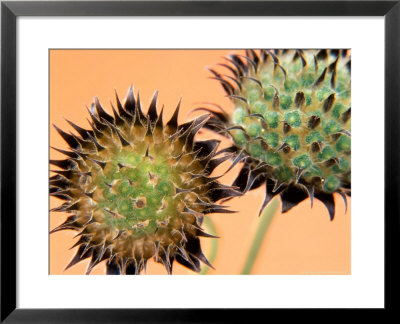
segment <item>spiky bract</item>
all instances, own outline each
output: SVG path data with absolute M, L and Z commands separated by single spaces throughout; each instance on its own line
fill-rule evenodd
M 91 258 L 87 270 L 88 274 L 100 261 L 107 260 L 107 274 L 139 274 L 146 266 L 147 260 L 153 257 L 163 263 L 169 274 L 174 260 L 194 271 L 200 271 L 200 261 L 210 266 L 200 247 L 199 236 L 210 236 L 200 228 L 205 214 L 216 212 L 227 212 L 224 208 L 213 203 L 220 199 L 235 196 L 237 192 L 217 182 L 210 174 L 217 165 L 227 157 L 213 158 L 219 142 L 215 140 L 194 142 L 195 135 L 208 119 L 206 114 L 180 126 L 177 122 L 179 106 L 165 127 L 162 120 L 163 112 L 158 115 L 156 107 L 157 92 L 153 98 L 146 116 L 142 112 L 139 97 L 137 100 L 131 87 L 123 107 L 117 96 L 117 110 L 113 108 L 113 117 L 107 113 L 96 99 L 89 112 L 91 119 L 91 130 L 86 130 L 70 122 L 79 135 L 69 134 L 55 127 L 70 147 L 69 151 L 57 150 L 69 157 L 64 160 L 50 160 L 51 164 L 58 166 L 61 170 L 53 170 L 57 175 L 50 177 L 50 194 L 67 202 L 52 210 L 71 213 L 65 222 L 51 232 L 67 229 L 78 231 L 77 252 L 67 268 L 86 258 Z
M 213 77 L 219 81 L 236 106 L 231 116 L 224 112 L 213 112 L 214 117 L 207 123 L 207 127 L 230 136 L 235 144 L 224 151 L 236 152 L 235 164 L 244 159 L 245 163 L 233 185 L 240 186 L 242 193 L 255 188 L 266 182 L 266 196 L 261 211 L 274 196 L 280 194 L 282 202 L 282 213 L 287 211 L 308 197 L 319 199 L 325 204 L 332 220 L 334 213 L 334 204 L 333 193 L 338 192 L 346 200 L 346 195 L 350 196 L 351 174 L 350 156 L 351 150 L 350 107 L 351 101 L 350 56 L 348 50 L 262 50 L 258 53 L 248 49 L 246 56 L 232 55 L 227 58 L 229 64 L 220 64 L 230 71 L 231 75 L 225 75 L 212 69 Z

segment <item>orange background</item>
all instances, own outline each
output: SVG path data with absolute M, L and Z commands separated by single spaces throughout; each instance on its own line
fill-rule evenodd
M 180 123 L 201 113 L 188 114 L 192 108 L 199 107 L 198 103 L 206 101 L 219 104 L 229 111 L 234 108 L 217 81 L 210 79 L 210 73 L 204 68 L 223 62 L 222 58 L 233 51 L 227 50 L 50 50 L 50 125 L 54 123 L 63 130 L 72 131 L 71 127 L 64 118 L 68 119 L 81 126 L 88 127 L 86 106 L 90 105 L 94 96 L 98 96 L 105 109 L 110 111 L 110 101 L 115 102 L 115 89 L 122 100 L 131 84 L 139 91 L 143 106 L 146 110 L 154 90 L 159 89 L 158 110 L 164 103 L 165 120 L 169 119 L 179 99 L 183 98 L 179 119 Z M 251 274 L 350 274 L 350 198 L 347 214 L 341 197 L 336 195 L 335 200 L 337 205 L 334 221 L 330 222 L 328 214 L 322 203 L 316 200 L 311 210 L 309 198 L 286 214 L 277 213 L 272 221 Z M 210 216 L 214 222 L 218 233 L 218 254 L 213 264 L 216 270 L 210 269 L 209 274 L 239 274 L 243 266 L 259 220 L 257 216 L 264 197 L 264 186 L 226 203 L 232 210 L 240 211 L 235 214 L 215 214 Z M 76 232 L 70 231 L 62 231 L 50 235 L 50 274 L 84 274 L 89 261 L 88 259 L 64 271 L 64 269 L 76 252 L 76 248 L 71 250 Z M 65 150 L 67 146 L 54 128 L 50 126 L 50 145 Z M 48 228 L 52 229 L 63 222 L 67 215 L 63 213 L 51 213 Z M 148 265 L 147 274 L 165 274 L 164 267 L 151 261 Z M 195 274 L 174 262 L 174 274 Z M 228 184 L 232 182 L 239 166 L 236 166 L 231 173 L 223 177 L 221 181 Z M 93 269 L 92 274 L 105 274 L 105 261 Z M 202 246 L 207 256 L 211 239 L 202 238 Z M 60 159 L 65 157 L 54 150 L 50 150 L 50 159 Z M 216 169 L 215 174 L 221 174 L 230 164 L 226 163 Z M 50 198 L 50 208 L 57 206 L 62 202 L 55 198 Z M 203 132 L 202 138 L 209 137 L 211 133 Z M 228 141 L 224 141 L 220 147 L 226 146 Z

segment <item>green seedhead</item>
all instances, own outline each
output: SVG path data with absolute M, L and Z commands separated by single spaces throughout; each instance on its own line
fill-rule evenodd
M 221 64 L 231 72 L 229 76 L 211 69 L 215 79 L 219 80 L 234 104 L 233 114 L 213 111 L 214 117 L 208 121 L 206 127 L 229 136 L 235 145 L 225 150 L 235 154 L 234 164 L 244 160 L 244 165 L 234 184 L 244 193 L 266 182 L 266 197 L 261 210 L 266 206 L 273 196 L 280 194 L 282 201 L 282 211 L 286 212 L 307 197 L 320 199 L 327 207 L 332 220 L 334 213 L 333 193 L 339 193 L 346 200 L 346 195 L 350 196 L 351 178 L 351 88 L 350 55 L 349 50 L 262 50 L 258 53 L 248 49 L 246 56 L 232 55 L 227 58 L 228 64 Z
M 200 261 L 210 266 L 200 247 L 199 236 L 212 237 L 201 228 L 204 215 L 217 212 L 230 212 L 214 202 L 239 194 L 231 188 L 222 185 L 210 175 L 214 168 L 227 157 L 214 158 L 219 142 L 215 140 L 194 141 L 195 134 L 207 121 L 210 116 L 204 115 L 178 127 L 179 104 L 170 120 L 164 126 L 162 110 L 158 115 L 156 106 L 157 92 L 153 98 L 146 116 L 142 112 L 140 100 L 136 99 L 132 87 L 123 106 L 117 96 L 117 110 L 112 107 L 113 116 L 108 114 L 97 99 L 89 111 L 91 119 L 91 130 L 86 130 L 70 122 L 77 134 L 69 134 L 55 127 L 71 148 L 67 151 L 58 150 L 68 157 L 64 160 L 50 160 L 60 170 L 51 170 L 56 174 L 50 178 L 50 194 L 67 202 L 52 210 L 71 214 L 66 221 L 52 231 L 67 230 L 77 230 L 79 239 L 74 246 L 78 246 L 78 251 L 67 268 L 86 258 L 90 258 L 87 274 L 104 259 L 107 263 L 107 274 L 140 274 L 151 257 L 164 265 L 168 273 L 172 273 L 172 264 L 176 261 L 196 272 L 200 271 Z

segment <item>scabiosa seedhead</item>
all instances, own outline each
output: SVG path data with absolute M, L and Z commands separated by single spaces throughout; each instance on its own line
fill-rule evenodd
M 233 140 L 234 145 L 224 150 L 235 153 L 234 165 L 240 161 L 246 161 L 233 185 L 239 186 L 243 193 L 266 183 L 266 196 L 260 212 L 274 196 L 280 194 L 282 202 L 282 212 L 286 212 L 308 197 L 320 199 L 327 208 L 332 220 L 335 212 L 333 193 L 339 193 L 346 200 L 346 195 L 350 196 L 351 176 L 350 154 L 351 150 L 351 93 L 350 52 L 345 50 L 262 50 L 258 53 L 248 49 L 245 56 L 232 55 L 227 58 L 228 63 L 220 64 L 231 72 L 228 76 L 211 69 L 214 78 L 220 81 L 224 89 L 235 105 L 233 113 L 207 110 L 213 112 L 213 117 L 207 123 L 206 127 L 227 135 Z
M 79 135 L 69 134 L 54 126 L 71 148 L 67 151 L 56 149 L 68 157 L 63 160 L 50 160 L 60 170 L 51 170 L 57 174 L 50 178 L 50 194 L 66 201 L 62 205 L 52 210 L 71 213 L 66 221 L 51 232 L 70 229 L 78 231 L 79 239 L 74 246 L 78 246 L 77 252 L 67 268 L 86 258 L 90 258 L 87 274 L 103 260 L 107 260 L 107 274 L 140 274 L 150 257 L 162 263 L 170 275 L 174 260 L 194 271 L 200 271 L 200 261 L 210 266 L 200 247 L 199 236 L 212 237 L 201 228 L 204 215 L 209 213 L 229 211 L 214 203 L 220 199 L 239 195 L 232 188 L 221 184 L 209 174 L 228 156 L 214 158 L 219 142 L 215 140 L 193 141 L 196 134 L 209 118 L 206 114 L 178 127 L 179 104 L 167 125 L 163 124 L 163 111 L 158 115 L 156 107 L 157 91 L 145 116 L 142 111 L 139 96 L 136 100 L 131 86 L 123 107 L 117 97 L 117 110 L 112 107 L 113 116 L 109 115 L 103 108 L 97 98 L 89 111 L 91 129 L 87 130 L 69 122 Z

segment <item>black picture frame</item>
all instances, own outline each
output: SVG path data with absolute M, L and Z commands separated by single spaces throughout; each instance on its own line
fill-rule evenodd
M 10 323 L 112 323 L 124 323 L 133 322 L 138 323 L 163 322 L 168 323 L 235 322 L 246 316 L 247 322 L 254 318 L 268 319 L 266 312 L 273 312 L 268 309 L 84 309 L 21 309 L 16 307 L 17 294 L 16 277 L 16 165 L 17 161 L 16 152 L 16 67 L 17 41 L 16 19 L 21 16 L 384 16 L 385 24 L 385 189 L 385 308 L 376 312 L 395 310 L 397 306 L 396 298 L 399 286 L 399 271 L 395 264 L 398 257 L 400 220 L 399 215 L 399 193 L 398 186 L 400 182 L 399 164 L 400 78 L 400 0 L 394 1 L 122 1 L 2 1 L 1 6 L 1 322 Z M 377 189 L 371 180 L 371 195 Z

